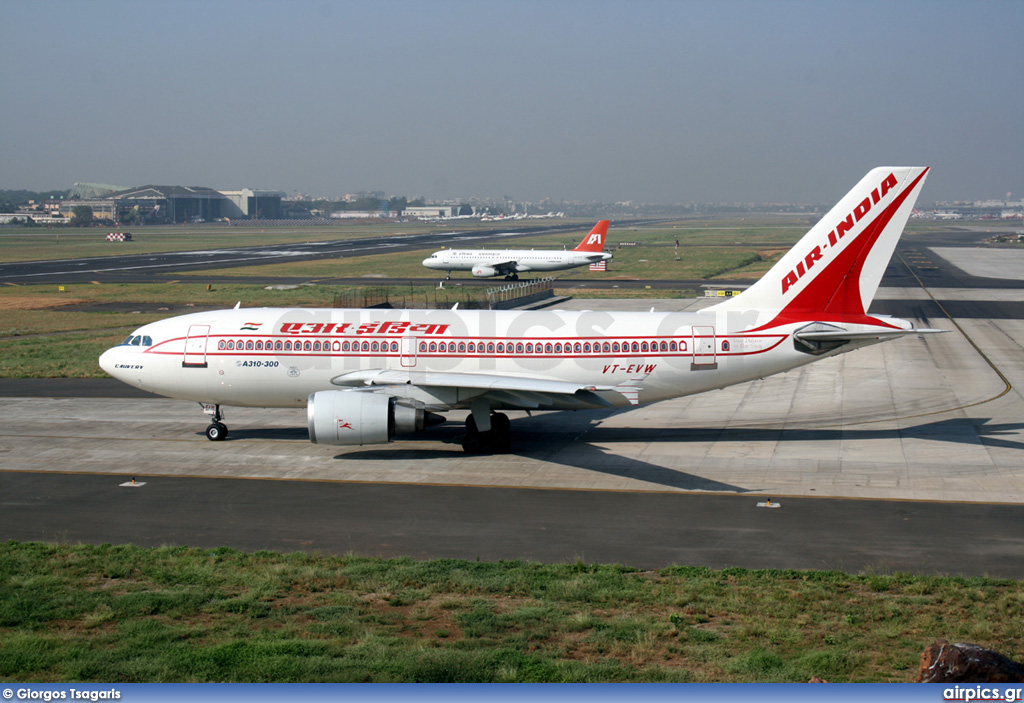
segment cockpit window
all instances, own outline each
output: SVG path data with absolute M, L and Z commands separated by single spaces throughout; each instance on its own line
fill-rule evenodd
M 125 339 L 119 346 L 140 346 L 149 347 L 153 344 L 151 336 L 146 335 L 132 335 Z

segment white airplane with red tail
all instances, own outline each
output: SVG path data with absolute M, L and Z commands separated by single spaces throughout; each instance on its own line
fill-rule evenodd
M 614 255 L 603 250 L 610 221 L 602 220 L 572 250 L 476 249 L 444 249 L 433 253 L 421 263 L 427 268 L 445 270 L 449 279 L 452 271 L 471 271 L 474 277 L 485 277 L 504 276 L 506 280 L 518 280 L 518 272 L 548 272 L 568 269 L 611 260 Z
M 501 410 L 567 410 L 629 406 L 693 394 L 758 379 L 882 341 L 942 330 L 914 329 L 910 322 L 870 313 L 868 308 L 925 181 L 928 168 L 886 167 L 872 170 L 760 280 L 741 294 L 702 311 L 685 313 L 327 309 L 261 308 L 199 312 L 147 324 L 99 358 L 101 368 L 127 384 L 165 396 L 199 401 L 213 418 L 205 433 L 213 441 L 227 437 L 220 406 L 306 407 L 310 440 L 320 444 L 361 445 L 389 442 L 395 435 L 417 432 L 445 420 L 439 412 L 468 408 L 463 448 L 468 452 L 504 452 L 510 448 L 509 419 Z

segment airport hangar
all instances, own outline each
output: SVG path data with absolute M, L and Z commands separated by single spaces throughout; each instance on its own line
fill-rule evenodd
M 95 217 L 121 221 L 135 218 L 176 224 L 200 220 L 243 219 L 275 220 L 284 218 L 282 203 L 285 193 L 281 191 L 244 188 L 237 190 L 217 190 L 201 186 L 149 185 L 128 189 L 110 190 L 116 186 L 104 186 L 97 184 L 76 184 L 69 199 L 61 203 L 61 214 L 70 218 L 74 207 L 82 205 L 91 207 Z

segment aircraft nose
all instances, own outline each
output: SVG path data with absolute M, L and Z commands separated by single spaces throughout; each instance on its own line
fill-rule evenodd
M 115 348 L 111 348 L 102 353 L 99 358 L 98 361 L 100 368 L 110 375 L 116 378 L 117 376 L 114 371 L 114 364 Z

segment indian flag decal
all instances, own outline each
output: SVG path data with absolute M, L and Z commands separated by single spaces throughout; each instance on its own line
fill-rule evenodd
M 258 331 L 262 323 L 260 322 L 247 322 L 239 329 L 241 330 Z

